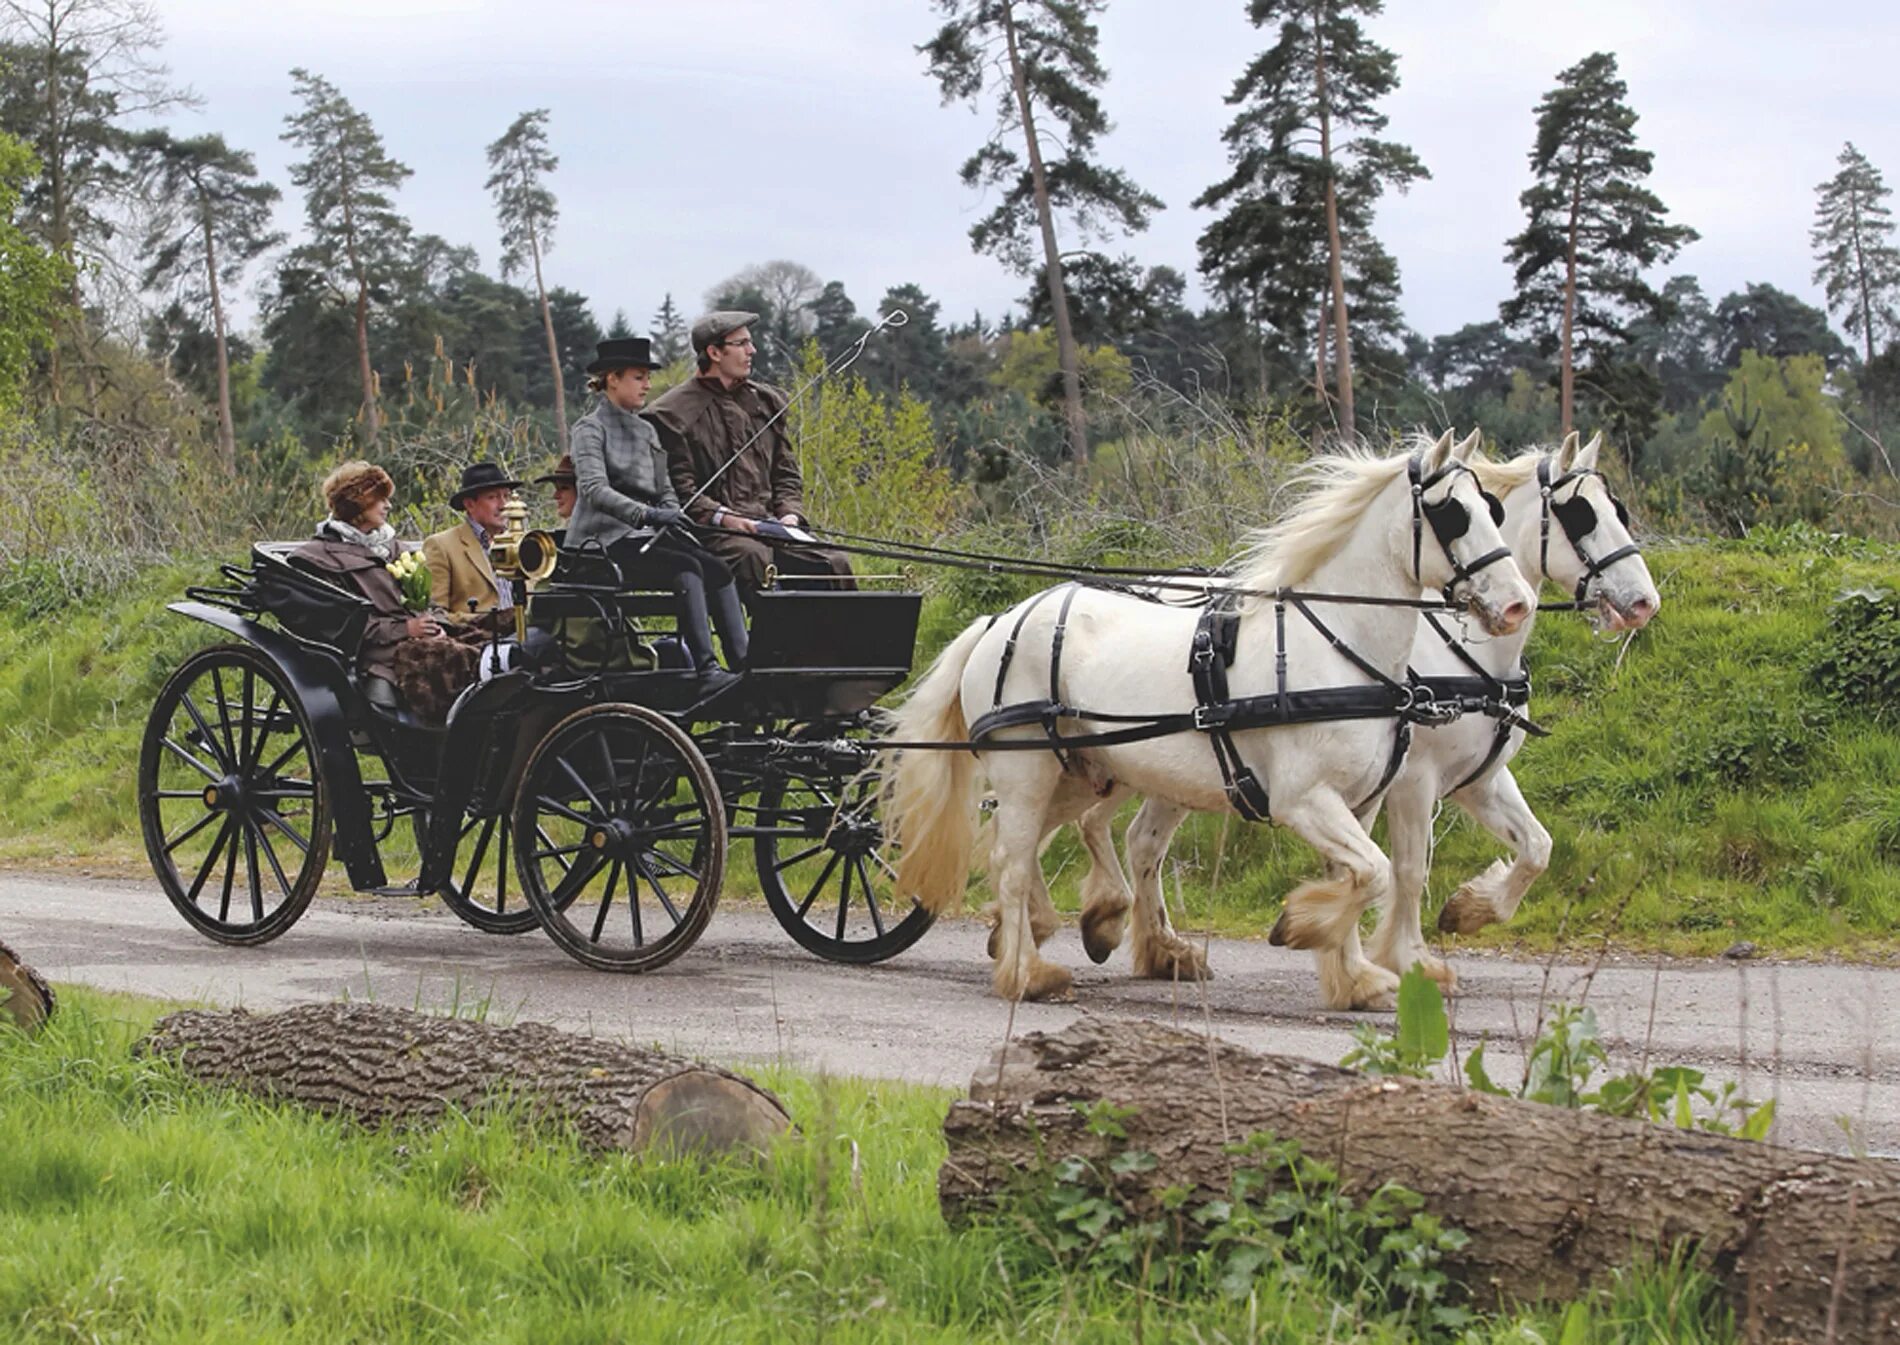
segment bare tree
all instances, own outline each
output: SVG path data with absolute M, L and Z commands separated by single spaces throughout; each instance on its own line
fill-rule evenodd
M 61 400 L 63 355 L 83 353 L 83 281 L 90 268 L 103 262 L 114 225 L 104 204 L 123 184 L 124 119 L 197 102 L 192 92 L 172 85 L 169 70 L 156 56 L 164 41 L 157 8 L 146 0 L 0 0 L 0 61 L 8 76 L 0 87 L 0 125 L 26 141 L 42 163 L 42 181 L 24 203 L 30 222 L 52 251 L 70 266 L 69 312 L 56 328 L 51 354 L 50 387 L 55 407 Z M 89 394 L 96 384 L 89 364 L 85 365 Z

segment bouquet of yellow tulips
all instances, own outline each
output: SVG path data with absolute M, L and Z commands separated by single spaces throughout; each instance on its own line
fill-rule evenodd
M 397 580 L 405 608 L 413 612 L 422 612 L 428 609 L 431 596 L 431 575 L 419 552 L 410 551 L 405 553 L 386 567 Z

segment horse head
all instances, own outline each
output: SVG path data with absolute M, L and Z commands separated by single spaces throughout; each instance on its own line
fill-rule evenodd
M 1412 570 L 1420 586 L 1438 588 L 1449 602 L 1467 607 L 1490 635 L 1506 635 L 1516 630 L 1534 611 L 1535 592 L 1525 580 L 1499 530 L 1504 516 L 1499 500 L 1484 490 L 1469 463 L 1481 437 L 1475 432 L 1456 444 L 1448 431 L 1429 448 L 1413 454 L 1406 468 L 1410 483 Z

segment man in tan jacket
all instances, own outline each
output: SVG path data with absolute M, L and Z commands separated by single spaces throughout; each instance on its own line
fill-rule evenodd
M 431 576 L 431 605 L 439 620 L 458 625 L 474 624 L 489 630 L 512 630 L 514 595 L 502 589 L 488 560 L 490 540 L 505 526 L 501 510 L 513 489 L 524 483 L 509 477 L 497 463 L 477 462 L 464 469 L 458 491 L 450 497 L 450 507 L 464 513 L 464 522 L 425 538 L 422 551 Z

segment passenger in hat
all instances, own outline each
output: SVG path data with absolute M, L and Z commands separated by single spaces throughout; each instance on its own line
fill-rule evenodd
M 571 453 L 562 455 L 551 471 L 534 479 L 537 484 L 550 484 L 553 488 L 556 511 L 563 526 L 569 521 L 576 507 L 577 495 L 577 480 Z
M 464 469 L 457 491 L 449 497 L 449 506 L 465 515 L 461 523 L 424 539 L 423 554 L 432 575 L 431 605 L 440 620 L 452 626 L 470 626 L 490 632 L 513 629 L 515 594 L 496 577 L 488 558 L 491 541 L 504 528 L 503 507 L 514 489 L 523 484 L 493 462 L 475 462 Z
M 403 704 L 426 719 L 441 722 L 459 691 L 475 680 L 479 638 L 449 638 L 434 617 L 408 612 L 398 581 L 388 568 L 406 549 L 387 520 L 394 492 L 394 482 L 383 468 L 361 460 L 343 463 L 321 485 L 328 512 L 311 538 L 292 553 L 298 565 L 367 600 L 371 607 L 356 653 L 356 666 L 365 698 L 389 708 Z
M 758 314 L 727 309 L 700 317 L 690 330 L 699 376 L 666 391 L 646 413 L 666 450 L 673 487 L 701 529 L 705 544 L 725 561 L 749 590 L 766 588 L 770 570 L 819 578 L 807 581 L 833 590 L 855 587 L 848 557 L 836 550 L 785 541 L 782 527 L 803 527 L 807 523 L 801 474 L 784 414 L 788 399 L 783 391 L 750 378 L 755 347 L 750 328 Z M 776 540 L 761 535 L 760 523 L 779 534 Z
M 698 670 L 715 684 L 731 680 L 715 659 L 708 623 L 709 611 L 730 664 L 742 667 L 748 650 L 743 611 L 730 570 L 694 539 L 671 483 L 665 453 L 652 426 L 638 414 L 646 400 L 655 363 L 646 337 L 604 340 L 587 370 L 589 390 L 599 394 L 593 408 L 570 429 L 570 453 L 579 495 L 564 543 L 569 550 L 598 545 L 620 568 L 623 580 L 632 585 L 670 587 L 678 596 L 679 633 Z

